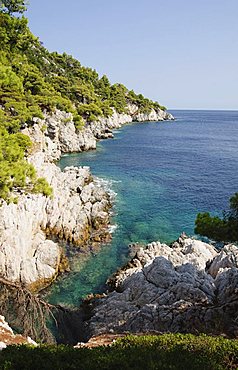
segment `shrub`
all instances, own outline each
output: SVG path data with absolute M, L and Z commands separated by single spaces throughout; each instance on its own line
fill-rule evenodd
M 211 337 L 204 335 L 196 336 L 192 335 L 172 334 L 163 334 L 165 335 L 153 336 L 148 335 L 140 336 L 133 336 L 131 335 L 116 341 L 111 347 L 99 347 L 90 349 L 86 348 L 77 349 L 67 346 L 41 346 L 36 348 L 23 346 L 9 347 L 3 350 L 0 354 L 0 369 L 43 370 L 59 369 L 63 370 L 84 369 L 90 370 L 101 369 L 133 369 L 138 370 L 142 369 L 151 370 L 159 369 L 200 370 L 211 370 L 236 369 L 238 365 L 238 341 L 225 339 L 221 337 Z
M 209 238 L 219 241 L 228 242 L 238 242 L 238 193 L 235 193 L 230 199 L 230 207 L 228 211 L 223 211 L 223 217 L 222 219 L 216 216 L 215 217 L 211 216 L 208 212 L 204 213 L 199 213 L 195 221 L 195 233 L 206 236 Z
M 33 185 L 32 192 L 35 193 L 41 193 L 46 196 L 48 197 L 52 197 L 53 195 L 53 190 L 51 186 L 50 186 L 45 178 L 41 177 L 36 179 Z

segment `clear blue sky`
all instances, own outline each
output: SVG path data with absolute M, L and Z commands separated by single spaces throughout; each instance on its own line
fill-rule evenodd
M 171 109 L 175 108 L 200 109 L 238 109 L 238 0 L 55 0 L 31 0 L 27 15 L 31 29 L 40 39 L 49 50 L 68 53 L 80 60 L 82 64 L 96 69 L 100 75 L 107 74 L 111 82 L 121 82 L 129 88 L 142 93 L 149 98 L 157 100 Z

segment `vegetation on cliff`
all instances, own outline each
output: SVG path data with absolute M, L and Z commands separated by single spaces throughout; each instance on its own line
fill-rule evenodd
M 25 0 L 0 0 L 0 10 L 4 12 L 9 14 L 16 13 L 16 12 L 20 14 L 24 12 L 26 9 L 27 1 Z
M 82 66 L 80 62 L 69 55 L 55 52 L 51 53 L 44 47 L 37 37 L 32 34 L 28 27 L 28 20 L 23 16 L 18 16 L 26 10 L 26 0 L 0 0 L 0 133 L 1 137 L 0 160 L 0 197 L 9 201 L 10 193 L 15 186 L 26 187 L 31 183 L 30 189 L 40 189 L 34 186 L 35 176 L 33 168 L 27 164 L 24 157 L 28 152 L 30 145 L 29 140 L 18 133 L 25 126 L 32 124 L 33 117 L 43 118 L 43 113 L 52 111 L 57 108 L 73 114 L 75 126 L 79 130 L 86 122 L 95 121 L 100 117 L 113 115 L 113 108 L 120 113 L 127 112 L 128 103 L 138 104 L 139 112 L 149 112 L 153 108 L 163 108 L 159 104 L 134 93 L 121 84 L 111 84 L 105 75 L 100 78 L 95 70 Z M 15 155 L 6 156 L 3 150 L 7 145 Z M 44 194 L 52 193 L 47 185 L 42 187 Z
M 201 370 L 199 369 L 210 370 L 236 369 L 238 365 L 238 341 L 225 339 L 221 337 L 211 337 L 204 335 L 196 336 L 192 335 L 172 334 L 165 334 L 157 336 L 153 335 L 135 336 L 128 336 L 118 340 L 110 346 L 105 347 L 87 348 L 82 348 L 76 349 L 72 347 L 64 346 L 50 346 L 30 347 L 22 346 L 8 347 L 0 353 L 0 369 L 4 369 L 13 370 L 17 369 L 28 370 L 32 369 L 36 370 L 69 369 L 85 369 L 89 370 L 98 369 L 129 369 L 148 369 L 146 370 L 158 369 Z
M 228 211 L 223 211 L 223 218 L 216 216 L 211 216 L 208 212 L 204 213 L 198 213 L 195 223 L 196 227 L 195 228 L 195 233 L 206 236 L 217 241 L 226 242 L 238 242 L 238 193 L 235 193 L 230 199 L 230 207 Z

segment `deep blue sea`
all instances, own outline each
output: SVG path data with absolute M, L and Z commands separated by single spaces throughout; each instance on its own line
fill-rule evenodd
M 190 235 L 194 235 L 194 221 L 198 212 L 208 211 L 214 214 L 221 214 L 223 209 L 227 209 L 230 196 L 238 190 L 238 111 L 171 111 L 177 119 L 173 121 L 130 124 L 114 132 L 116 138 L 99 142 L 97 150 L 83 153 L 64 156 L 59 163 L 60 167 L 85 165 L 90 166 L 93 174 L 108 181 L 112 190 L 116 193 L 112 223 L 117 226 L 111 243 L 106 245 L 97 253 L 85 259 L 78 257 L 72 259 L 72 272 L 60 277 L 50 290 L 48 298 L 51 302 L 72 305 L 78 305 L 81 299 L 88 294 L 102 291 L 106 280 L 116 269 L 128 260 L 128 244 L 134 242 L 141 242 L 146 243 L 156 240 L 170 242 L 176 239 L 183 230 Z

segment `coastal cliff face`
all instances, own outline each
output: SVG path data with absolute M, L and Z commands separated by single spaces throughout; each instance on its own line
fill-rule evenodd
M 0 208 L 1 230 L 0 272 L 1 276 L 11 281 L 17 281 L 27 284 L 31 290 L 48 284 L 57 274 L 62 262 L 62 250 L 56 241 L 62 240 L 73 245 L 81 246 L 96 234 L 103 239 L 105 235 L 109 221 L 108 209 L 110 208 L 110 200 L 108 195 L 102 187 L 94 181 L 88 168 L 67 168 L 62 172 L 53 164 L 42 164 L 41 171 L 45 176 L 54 190 L 54 195 L 52 199 L 46 197 L 42 195 L 21 195 L 17 204 L 4 205 Z
M 88 167 L 69 167 L 62 171 L 52 162 L 59 159 L 62 153 L 78 152 L 96 148 L 96 140 L 100 138 L 111 137 L 111 130 L 132 121 L 136 112 L 135 107 L 130 107 L 131 115 L 114 113 L 111 118 L 101 118 L 99 122 L 89 124 L 81 130 L 76 130 L 71 114 L 56 110 L 52 115 L 45 115 L 45 119 L 34 119 L 35 123 L 31 127 L 25 128 L 22 132 L 30 137 L 33 143 L 33 148 L 28 160 L 36 168 L 38 176 L 46 179 L 53 189 L 53 198 L 46 197 L 41 194 L 26 194 L 18 189 L 15 194 L 18 198 L 18 204 L 8 204 L 4 202 L 0 208 L 0 276 L 10 281 L 25 283 L 29 289 L 36 291 L 48 285 L 66 265 L 63 250 L 60 246 L 60 241 L 75 246 L 83 247 L 90 241 L 102 242 L 110 238 L 108 229 L 111 203 L 110 196 L 97 179 L 93 178 Z M 161 111 L 157 115 L 164 119 L 172 119 L 169 115 Z M 143 118 L 149 120 L 149 116 Z
M 95 137 L 98 139 L 108 138 L 113 137 L 111 130 L 119 128 L 123 125 L 127 123 L 136 122 L 161 121 L 166 120 L 172 120 L 175 118 L 171 114 L 167 112 L 160 109 L 155 110 L 153 109 L 148 113 L 141 113 L 137 105 L 133 104 L 128 104 L 127 109 L 128 113 L 119 114 L 114 109 L 112 116 L 107 118 L 101 118 L 99 122 L 94 122 L 90 123 L 89 127 Z
M 53 114 L 47 115 L 44 120 L 39 119 L 35 119 L 38 126 L 34 125 L 34 130 L 30 130 L 28 133 L 32 139 L 32 140 L 45 155 L 48 161 L 58 160 L 63 153 L 69 153 L 85 151 L 92 149 L 96 149 L 96 144 L 98 139 L 103 139 L 112 138 L 113 136 L 112 130 L 117 129 L 128 123 L 135 122 L 161 121 L 166 120 L 173 120 L 174 118 L 171 114 L 160 109 L 156 111 L 153 108 L 149 114 L 139 113 L 139 108 L 135 105 L 128 105 L 128 113 L 119 113 L 114 110 L 112 116 L 108 117 L 102 117 L 97 121 L 86 123 L 84 127 L 80 130 L 76 129 L 73 121 L 73 117 L 71 113 L 67 113 L 57 110 Z M 45 134 L 41 135 L 40 130 Z
M 86 330 L 90 337 L 104 333 L 143 332 L 202 332 L 216 334 L 224 334 L 233 337 L 238 336 L 238 325 L 236 320 L 238 305 L 237 291 L 238 287 L 238 248 L 233 245 L 227 245 L 219 252 L 210 245 L 187 237 L 183 234 L 178 240 L 170 246 L 156 242 L 151 243 L 144 249 L 140 248 L 133 260 L 124 268 L 118 271 L 108 283 L 113 287 L 113 291 L 104 297 L 91 302 L 92 315 L 86 324 Z

